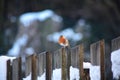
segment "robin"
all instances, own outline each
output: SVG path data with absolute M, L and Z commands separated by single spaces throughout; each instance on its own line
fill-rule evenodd
M 62 46 L 67 47 L 65 46 L 69 46 L 69 42 L 67 38 L 65 38 L 62 34 L 59 38 L 58 43 Z

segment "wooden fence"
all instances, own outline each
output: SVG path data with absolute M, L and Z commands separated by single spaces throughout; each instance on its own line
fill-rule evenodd
M 44 72 L 45 74 L 46 80 L 52 80 L 52 71 L 57 68 L 61 68 L 61 73 L 62 77 L 61 80 L 70 80 L 70 66 L 71 66 L 75 67 L 79 69 L 80 76 L 80 80 L 90 80 L 90 78 L 89 67 L 88 69 L 84 69 L 83 67 L 84 55 L 84 48 L 83 44 L 77 46 L 72 48 L 68 47 L 64 47 L 52 53 L 53 52 L 45 52 L 38 54 L 34 54 L 26 57 L 25 64 L 25 77 L 31 74 L 31 80 L 37 80 L 37 76 L 41 76 Z M 90 60 L 92 65 L 100 66 L 100 80 L 104 80 L 106 79 L 105 72 L 105 41 L 103 40 L 101 40 L 97 42 L 90 45 Z M 21 58 L 22 57 L 14 59 L 12 62 L 9 59 L 7 62 L 7 80 L 22 80 L 22 63 Z M 116 38 L 117 39 L 112 40 L 112 51 L 116 50 L 120 48 L 120 37 Z

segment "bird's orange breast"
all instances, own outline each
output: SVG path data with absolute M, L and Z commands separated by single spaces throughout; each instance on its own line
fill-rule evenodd
M 68 41 L 64 36 L 60 36 L 59 40 L 58 41 L 59 44 L 63 46 L 68 46 Z
M 65 44 L 66 43 L 66 39 L 64 37 L 60 37 L 59 40 L 59 44 L 62 44 L 60 43 Z

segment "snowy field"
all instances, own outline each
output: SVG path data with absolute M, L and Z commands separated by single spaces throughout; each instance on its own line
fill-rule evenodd
M 73 79 L 79 80 L 79 70 L 75 68 L 71 67 L 70 68 L 70 73 L 71 71 L 70 76 L 70 80 L 75 80 Z M 53 70 L 53 73 L 52 80 L 61 80 L 61 69 L 57 69 Z M 45 72 L 42 76 L 37 78 L 39 80 L 45 80 Z M 23 79 L 24 80 L 31 80 L 31 73 L 29 76 Z
M 0 73 L 0 80 L 6 80 L 6 73 L 7 69 L 6 71 L 6 67 L 7 63 L 6 65 L 7 59 L 8 61 L 10 58 L 11 61 L 16 58 L 14 57 L 0 56 L 0 66 L 1 64 Z M 99 66 L 93 66 L 89 63 L 85 62 L 83 64 L 85 69 L 86 68 L 90 68 L 90 74 L 91 80 L 99 80 L 100 77 L 99 72 Z M 71 65 L 70 70 L 70 80 L 75 80 L 73 79 L 79 80 L 79 69 L 75 68 L 74 69 Z M 61 80 L 61 69 L 56 69 L 54 70 L 53 71 L 52 80 Z M 38 80 L 45 80 L 45 72 L 42 76 L 38 77 Z M 31 80 L 31 74 L 25 78 L 22 79 L 24 80 Z
M 79 69 L 75 68 L 74 69 L 71 65 L 70 70 L 70 80 L 79 80 L 80 76 L 79 78 Z M 52 80 L 61 80 L 61 69 L 55 69 L 54 71 L 53 69 Z M 86 64 L 84 61 L 84 68 L 90 68 L 91 64 L 86 62 Z M 45 80 L 45 73 L 40 77 L 38 77 L 38 80 Z M 31 73 L 29 76 L 23 79 L 24 80 L 31 80 Z M 97 80 L 97 79 L 96 78 L 96 80 Z

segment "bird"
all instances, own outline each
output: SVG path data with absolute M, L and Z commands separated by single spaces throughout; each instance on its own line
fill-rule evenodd
M 67 47 L 65 46 L 69 46 L 69 42 L 67 38 L 66 38 L 62 35 L 61 35 L 58 40 L 58 43 L 62 46 Z

